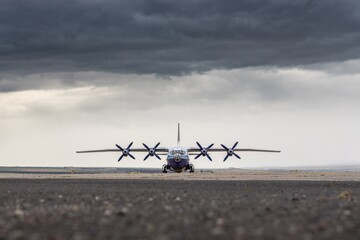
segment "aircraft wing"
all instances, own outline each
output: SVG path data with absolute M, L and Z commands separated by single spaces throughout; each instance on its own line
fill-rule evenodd
M 76 151 L 76 153 L 89 153 L 106 152 L 123 152 L 120 149 L 116 148 L 112 149 L 108 149 L 90 150 Z M 131 152 L 149 152 L 149 150 L 145 148 L 131 148 Z M 167 153 L 168 149 L 166 148 L 157 148 L 156 151 L 157 152 Z
M 161 160 L 160 156 L 158 155 L 165 155 L 168 151 L 168 149 L 164 147 L 159 147 L 160 143 L 160 142 L 154 146 L 156 147 L 151 148 L 147 146 L 147 145 L 143 143 L 144 148 L 132 148 L 130 147 L 134 144 L 133 143 L 132 141 L 128 146 L 129 147 L 124 148 L 116 144 L 115 144 L 117 148 L 111 149 L 88 150 L 82 151 L 76 151 L 76 153 L 87 153 L 108 152 L 120 152 L 121 154 L 119 159 L 117 160 L 119 161 L 124 157 L 128 156 L 134 159 L 136 158 L 130 153 L 135 152 L 146 152 L 148 153 L 144 159 L 144 162 L 149 156 L 154 156 L 160 160 Z
M 272 150 L 258 149 L 242 148 L 244 149 L 236 148 L 235 151 L 239 151 L 256 152 L 270 152 L 279 153 L 282 151 L 276 150 Z M 206 152 L 227 152 L 227 150 L 223 148 L 211 148 L 206 150 L 208 151 Z M 188 151 L 190 153 L 200 153 L 201 151 L 201 149 L 197 148 L 189 148 Z
M 282 151 L 277 150 L 273 150 L 257 149 L 251 149 L 245 148 L 241 149 L 237 148 L 236 151 L 240 151 L 255 152 L 270 152 L 279 153 Z M 207 151 L 212 152 L 222 152 L 227 151 L 223 148 L 213 148 L 215 149 L 210 149 Z
M 234 156 L 233 155 L 239 159 L 241 159 L 239 155 L 235 152 L 246 152 L 244 151 L 251 152 L 265 152 L 280 153 L 280 151 L 278 150 L 257 149 L 247 148 L 237 148 L 235 147 L 239 144 L 238 143 L 237 141 L 231 148 L 221 144 L 221 148 L 212 148 L 214 144 L 210 144 L 208 147 L 204 147 L 198 142 L 196 142 L 196 143 L 198 147 L 196 147 L 188 148 L 188 151 L 189 155 L 196 155 L 195 159 L 199 158 L 201 156 L 206 157 L 211 161 L 213 160 L 212 159 L 209 154 L 211 152 L 226 152 L 226 157 L 225 155 L 224 161 L 226 161 L 228 157 Z

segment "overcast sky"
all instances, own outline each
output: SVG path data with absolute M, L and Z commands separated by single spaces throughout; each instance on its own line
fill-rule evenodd
M 240 153 L 242 160 L 230 158 L 226 163 L 222 162 L 224 154 L 214 154 L 214 163 L 202 158 L 193 161 L 196 167 L 270 167 L 287 166 L 360 164 L 360 2 L 356 0 L 240 0 L 221 1 L 209 0 L 186 1 L 145 0 L 1 0 L 0 5 L 0 166 L 121 166 L 161 167 L 164 162 L 153 158 L 143 162 L 144 154 L 136 154 L 137 160 L 127 158 L 118 164 L 118 153 L 75 154 L 75 150 L 114 148 L 115 143 L 125 146 L 134 141 L 134 147 L 141 147 L 143 142 L 153 146 L 160 141 L 162 146 L 176 145 L 177 122 L 182 123 L 182 143 L 186 146 L 195 146 L 195 140 L 205 145 L 223 143 L 230 146 L 238 140 L 240 148 L 282 149 L 282 154 L 260 153 Z

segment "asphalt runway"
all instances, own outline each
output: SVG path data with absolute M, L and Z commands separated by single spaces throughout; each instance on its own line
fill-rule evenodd
M 0 179 L 0 239 L 77 239 L 160 239 L 288 239 L 358 239 L 360 235 L 360 182 L 306 181 L 249 181 L 153 180 L 123 179 Z

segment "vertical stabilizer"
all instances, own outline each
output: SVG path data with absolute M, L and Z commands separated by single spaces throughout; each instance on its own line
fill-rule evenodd
M 180 146 L 180 123 L 178 123 L 178 131 L 177 142 L 177 146 Z

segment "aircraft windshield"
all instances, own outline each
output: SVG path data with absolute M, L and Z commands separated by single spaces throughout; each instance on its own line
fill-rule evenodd
M 183 155 L 185 154 L 185 151 L 181 149 L 177 149 L 175 150 L 171 150 L 170 153 L 172 155 L 178 154 Z

